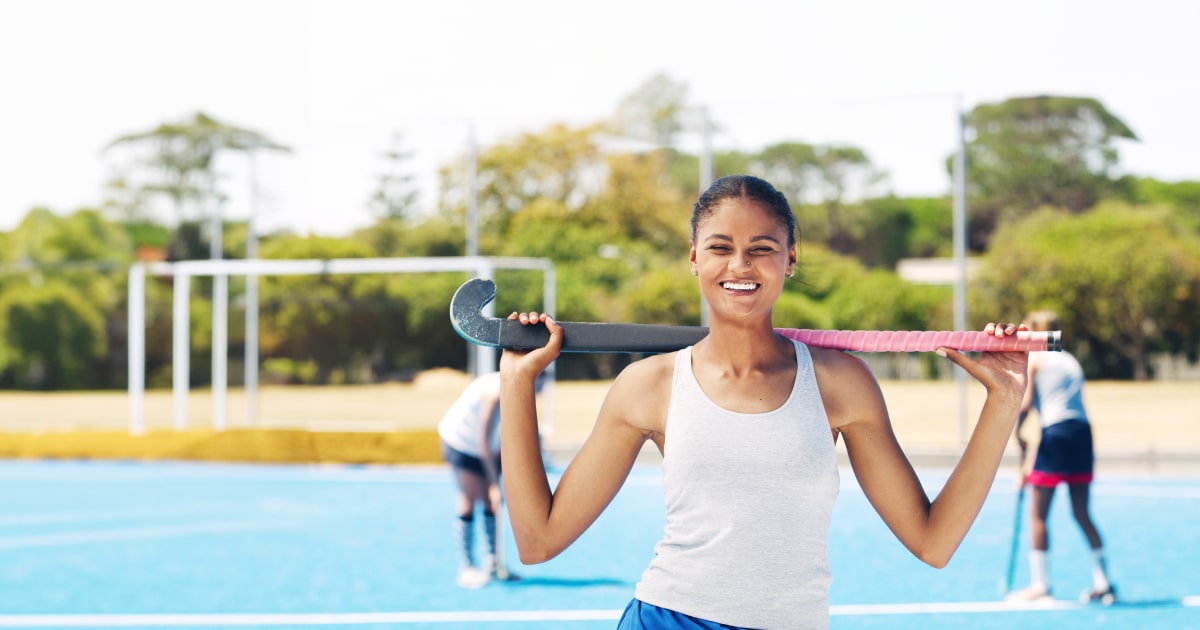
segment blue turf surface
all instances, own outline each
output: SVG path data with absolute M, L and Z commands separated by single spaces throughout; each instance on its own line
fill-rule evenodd
M 108 627 L 322 626 L 468 628 L 612 628 L 614 614 L 625 605 L 661 531 L 662 513 L 656 466 L 639 467 L 598 523 L 559 558 L 539 566 L 519 566 L 509 541 L 510 566 L 525 579 L 466 592 L 454 585 L 457 560 L 451 527 L 454 498 L 449 470 L 441 467 L 266 466 L 188 463 L 64 462 L 0 461 L 0 626 L 42 625 Z M 1024 611 L 996 605 L 1010 552 L 1015 496 L 1011 478 L 999 479 L 978 520 L 949 567 L 939 571 L 923 565 L 902 548 L 866 502 L 848 470 L 842 470 L 843 487 L 834 518 L 830 558 L 835 578 L 831 593 L 834 628 L 1064 628 L 1069 627 L 1200 628 L 1200 603 L 1190 598 L 1200 593 L 1200 540 L 1191 529 L 1200 519 L 1200 478 L 1100 477 L 1094 488 L 1093 513 L 1108 545 L 1111 571 L 1123 601 L 1117 606 Z M 1052 515 L 1051 571 L 1057 596 L 1070 601 L 1089 584 L 1089 557 L 1084 540 L 1069 516 L 1065 494 L 1057 498 Z M 1015 585 L 1027 583 L 1026 542 L 1022 540 Z M 920 473 L 931 493 L 944 481 L 944 470 Z M 550 611 L 551 619 L 532 620 L 529 611 Z M 923 611 L 885 605 L 927 604 Z

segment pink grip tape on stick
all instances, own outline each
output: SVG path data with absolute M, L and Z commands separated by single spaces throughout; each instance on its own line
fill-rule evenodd
M 942 346 L 962 351 L 996 352 L 1011 351 L 1062 351 L 1061 331 L 1020 331 L 1015 335 L 999 337 L 979 331 L 878 331 L 791 329 L 777 328 L 776 332 L 788 338 L 813 346 L 859 352 L 931 352 Z

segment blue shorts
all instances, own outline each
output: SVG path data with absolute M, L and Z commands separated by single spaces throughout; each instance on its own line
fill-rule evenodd
M 721 624 L 701 619 L 643 602 L 635 598 L 628 604 L 619 621 L 617 630 L 743 630 L 735 626 Z
M 486 475 L 481 459 L 477 457 L 458 451 L 442 441 L 441 446 L 443 459 L 453 467 L 457 469 L 464 469 L 473 472 L 482 477 Z M 501 459 L 498 453 L 494 458 L 495 468 L 498 474 L 501 472 Z
M 1088 483 L 1092 480 L 1094 468 L 1094 455 L 1092 434 L 1089 422 L 1078 420 L 1067 420 L 1043 427 L 1033 471 L 1027 479 L 1033 485 L 1045 487 L 1054 487 L 1059 483 L 1077 484 Z

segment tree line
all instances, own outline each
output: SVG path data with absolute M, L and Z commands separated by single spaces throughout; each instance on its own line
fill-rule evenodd
M 218 220 L 221 199 L 211 160 L 218 151 L 290 150 L 261 135 L 203 114 L 114 139 L 113 148 L 131 156 L 111 182 L 105 204 L 61 215 L 44 208 L 33 208 L 13 231 L 0 234 L 0 387 L 43 389 L 124 388 L 127 380 L 127 270 L 140 255 L 176 260 L 208 258 L 215 247 L 227 258 L 243 258 L 251 244 L 260 258 L 286 259 L 463 255 L 470 195 L 476 190 L 482 255 L 548 257 L 558 272 L 557 317 L 565 321 L 613 321 L 697 325 L 701 319 L 699 292 L 687 269 L 690 209 L 700 186 L 703 157 L 680 149 L 678 139 L 696 120 L 685 85 L 659 74 L 628 95 L 609 119 L 578 127 L 558 124 L 516 135 L 478 150 L 475 184 L 468 182 L 465 159 L 444 164 L 432 211 L 420 211 L 401 133 L 383 157 L 388 167 L 365 203 L 376 212 L 374 223 L 343 238 L 280 232 L 255 236 L 245 222 Z M 1119 142 L 1137 140 L 1133 130 L 1092 98 L 1035 95 L 979 105 L 967 114 L 968 245 L 977 267 L 968 292 L 972 328 L 998 316 L 1013 319 L 1034 308 L 1055 308 L 1062 316 L 1067 346 L 1079 354 L 1092 378 L 1152 378 L 1150 355 L 1165 352 L 1196 360 L 1200 342 L 1200 182 L 1173 182 L 1119 175 Z M 776 306 L 776 325 L 800 328 L 939 329 L 951 326 L 951 288 L 903 282 L 894 270 L 899 259 L 950 256 L 953 241 L 950 197 L 902 198 L 887 191 L 885 176 L 859 147 L 782 140 L 756 151 L 716 151 L 712 156 L 712 176 L 749 172 L 772 181 L 792 202 L 801 228 L 800 269 Z M 467 366 L 466 346 L 448 325 L 447 303 L 465 274 L 260 277 L 260 354 L 266 383 L 358 383 L 403 378 L 420 369 Z M 147 380 L 150 387 L 170 386 L 171 279 L 154 277 L 147 282 Z M 211 281 L 196 279 L 189 320 L 193 385 L 207 385 L 211 355 Z M 497 313 L 541 304 L 541 280 L 536 272 L 499 271 Z M 569 378 L 610 378 L 631 356 L 577 355 L 560 358 L 559 375 Z M 229 352 L 234 363 L 242 359 L 244 280 L 232 278 Z M 155 219 L 154 206 L 164 201 L 174 212 Z

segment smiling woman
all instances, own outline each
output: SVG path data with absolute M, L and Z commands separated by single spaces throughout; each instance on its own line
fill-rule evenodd
M 836 443 L 841 436 L 860 486 L 890 529 L 913 554 L 937 568 L 947 564 L 984 503 L 1016 418 L 1025 379 L 1026 352 L 984 352 L 976 360 L 948 347 L 936 350 L 980 381 L 988 392 L 972 441 L 936 502 L 929 499 L 895 437 L 878 384 L 862 361 L 840 350 L 812 347 L 778 334 L 772 323 L 772 310 L 797 262 L 795 218 L 785 197 L 766 181 L 747 175 L 718 179 L 694 204 L 689 261 L 711 312 L 708 336 L 676 352 L 659 354 L 631 364 L 614 380 L 590 435 L 553 490 L 547 479 L 538 439 L 534 378 L 562 352 L 563 328 L 543 312 L 512 313 L 508 318 L 524 325 L 544 324 L 551 334 L 544 348 L 505 351 L 501 361 L 502 448 L 513 533 L 523 562 L 536 563 L 554 558 L 583 534 L 618 493 L 645 443 L 653 443 L 661 453 L 667 527 L 620 623 L 619 628 L 670 627 L 828 627 L 830 574 L 828 547 L 833 506 L 839 490 Z M 983 332 L 1000 337 L 1015 336 L 1018 326 L 989 324 Z

